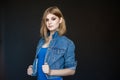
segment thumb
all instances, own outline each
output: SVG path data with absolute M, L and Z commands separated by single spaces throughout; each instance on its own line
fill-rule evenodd
M 45 61 L 44 65 L 48 65 L 47 61 L 46 63 Z
M 32 68 L 32 65 L 30 65 L 29 68 Z

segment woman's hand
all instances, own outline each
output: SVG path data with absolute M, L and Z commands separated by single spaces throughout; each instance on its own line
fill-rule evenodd
M 27 73 L 28 75 L 32 75 L 33 71 L 32 69 L 32 65 L 29 65 L 28 70 L 27 68 Z
M 50 74 L 50 69 L 48 64 L 46 62 L 43 66 L 42 64 L 42 69 L 44 73 L 49 74 Z

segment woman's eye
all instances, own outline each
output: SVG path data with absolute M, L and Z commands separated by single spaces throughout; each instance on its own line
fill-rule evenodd
M 49 21 L 49 19 L 46 19 L 46 21 Z
M 52 20 L 56 20 L 56 18 L 52 18 Z

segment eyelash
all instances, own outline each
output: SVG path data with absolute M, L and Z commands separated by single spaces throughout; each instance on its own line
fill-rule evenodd
M 56 18 L 52 18 L 52 20 L 56 20 Z
M 50 19 L 53 20 L 53 21 L 57 19 L 55 18 Z M 46 21 L 49 21 L 49 19 L 46 19 Z
M 47 22 L 49 19 L 46 19 Z

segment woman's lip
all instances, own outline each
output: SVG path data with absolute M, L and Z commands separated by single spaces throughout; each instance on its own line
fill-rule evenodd
M 51 28 L 53 26 L 47 26 Z

